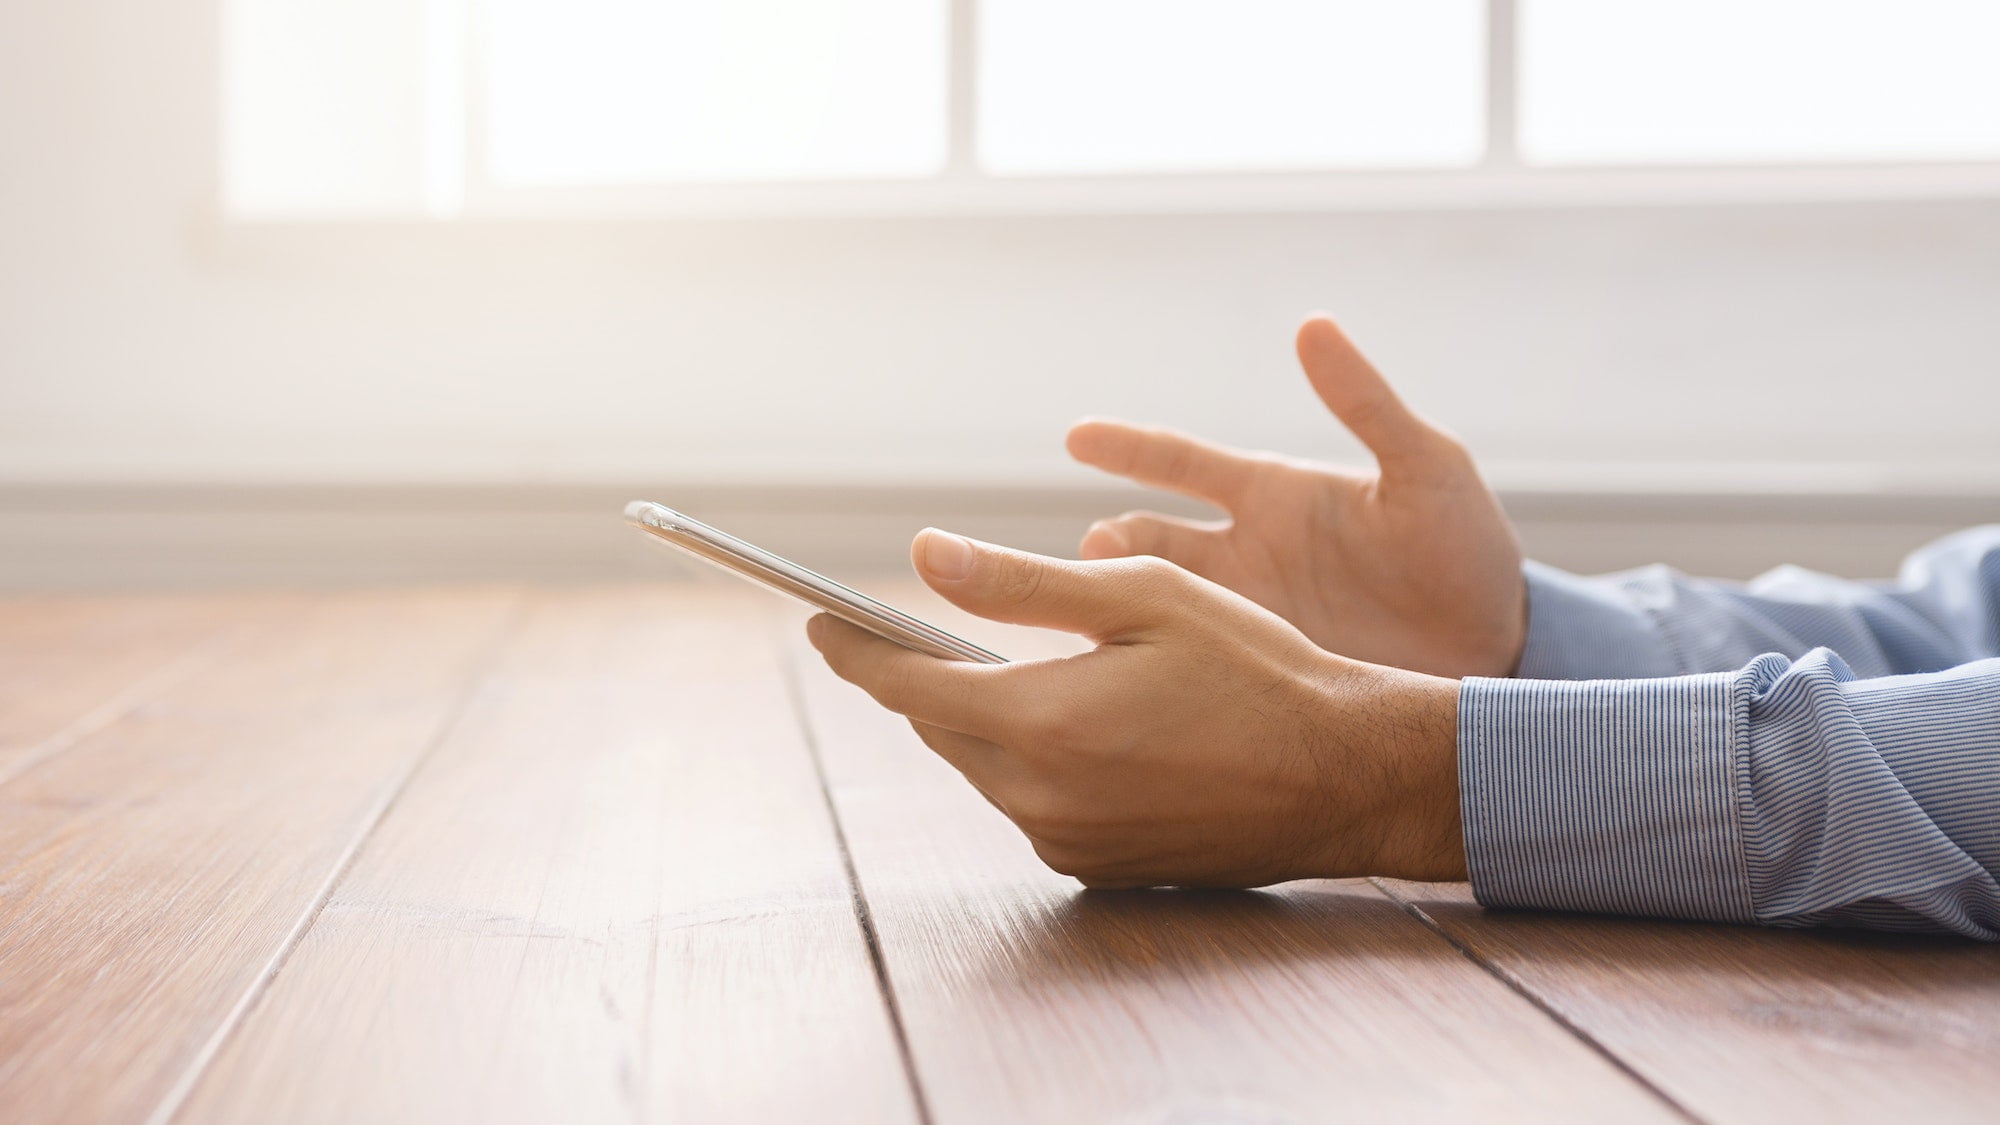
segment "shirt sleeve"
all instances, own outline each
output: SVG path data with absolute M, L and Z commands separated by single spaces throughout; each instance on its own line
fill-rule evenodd
M 1888 582 L 1845 581 L 1795 567 L 1782 567 L 1745 584 L 1690 578 L 1662 566 L 1591 578 L 1532 563 L 1526 567 L 1530 623 L 1516 676 L 1531 679 L 1631 679 L 1733 670 L 1768 652 L 1798 658 L 1818 647 L 1838 652 L 1849 668 L 1866 677 L 1936 671 L 2000 654 L 2000 525 L 1961 532 L 1920 550 L 1906 562 L 1898 579 Z
M 1911 557 L 1894 583 L 1845 582 L 1794 568 L 1778 569 L 1744 586 L 1691 579 L 1660 567 L 1592 579 L 1529 565 L 1530 627 L 1516 679 L 1464 681 L 1459 712 L 1459 763 L 1465 840 L 1474 892 L 1487 905 L 1555 908 L 1796 926 L 1829 924 L 1944 931 L 2000 941 L 2000 571 L 2000 526 L 1950 536 Z
M 1472 888 L 1488 906 L 1566 909 L 1792 926 L 1837 925 L 1952 932 L 1991 941 L 2000 935 L 2000 660 L 1979 661 L 1939 672 L 1861 680 L 1837 655 L 1819 648 L 1796 660 L 1768 653 L 1733 672 L 1650 679 L 1575 681 L 1468 679 L 1462 689 L 1459 716 L 1461 807 Z

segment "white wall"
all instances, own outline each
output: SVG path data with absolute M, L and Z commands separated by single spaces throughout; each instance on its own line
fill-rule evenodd
M 1333 309 L 1417 403 L 1470 437 L 1501 481 L 1549 486 L 2000 492 L 2000 200 L 1769 206 L 1205 216 L 232 228 L 215 220 L 216 26 L 209 1 L 13 3 L 0 14 L 0 482 L 222 481 L 1064 481 L 1058 434 L 1079 413 L 1121 412 L 1294 452 L 1348 453 L 1291 368 L 1288 332 L 1304 310 Z

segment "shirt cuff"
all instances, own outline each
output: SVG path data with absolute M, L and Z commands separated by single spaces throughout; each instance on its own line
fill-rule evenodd
M 1523 650 L 1515 674 L 1517 678 L 1546 680 L 1635 679 L 1674 676 L 1681 671 L 1665 636 L 1648 614 L 1611 578 L 1586 578 L 1530 561 L 1523 566 L 1528 598 L 1528 623 Z
M 1458 714 L 1458 761 L 1463 831 L 1472 888 L 1481 903 L 1495 907 L 1526 907 L 1748 922 L 1756 917 L 1744 861 L 1730 673 L 1672 678 L 1570 682 L 1470 678 L 1463 681 Z

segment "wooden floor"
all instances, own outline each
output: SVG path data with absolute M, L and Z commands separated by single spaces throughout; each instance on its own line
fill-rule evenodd
M 15 600 L 0 609 L 0 1122 L 441 1121 L 1263 1122 L 1432 1119 L 1993 1121 L 2000 1113 L 2000 949 L 1951 941 L 1481 912 L 1462 887 L 1355 881 L 1301 883 L 1259 893 L 1087 893 L 1042 867 L 1020 837 L 901 724 L 824 671 L 776 600 L 734 585 Z M 987 626 L 961 626 L 1011 656 L 1047 655 L 1069 642 Z M 898 587 L 896 599 L 957 624 L 928 598 Z

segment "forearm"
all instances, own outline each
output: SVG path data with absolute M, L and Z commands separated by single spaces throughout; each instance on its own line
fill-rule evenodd
M 1617 681 L 1467 680 L 1458 709 L 1458 763 L 1465 850 L 1474 891 L 1488 905 L 1540 907 L 1786 925 L 1849 924 L 1899 929 L 1939 929 L 2000 940 L 2000 759 L 2000 660 L 1929 675 L 1858 681 L 1837 657 L 1818 651 L 1795 663 L 1767 655 L 1732 673 Z
M 1911 556 L 1896 583 L 1845 581 L 1788 566 L 1744 584 L 1689 578 L 1661 566 L 1589 579 L 1532 563 L 1525 568 L 1529 624 L 1516 675 L 1531 679 L 1632 679 L 1737 669 L 1758 655 L 1775 652 L 1795 659 L 1816 648 L 1830 648 L 1864 677 L 1937 670 L 2000 654 L 2000 527 L 1971 529 L 1933 544 Z

